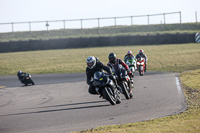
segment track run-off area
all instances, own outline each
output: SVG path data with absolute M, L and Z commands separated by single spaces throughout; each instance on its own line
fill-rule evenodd
M 112 106 L 109 102 L 102 99 L 97 95 L 90 95 L 88 92 L 88 86 L 86 83 L 86 73 L 66 74 L 52 74 L 32 75 L 32 79 L 37 83 L 33 86 L 23 86 L 18 80 L 16 75 L 10 76 L 0 76 L 0 133 L 55 133 L 63 133 L 93 128 L 100 126 L 136 122 L 172 115 L 176 113 L 183 112 L 187 106 L 184 95 L 182 91 L 178 76 L 176 73 L 164 72 L 146 72 L 144 76 L 139 76 L 137 72 L 134 80 L 135 82 L 133 92 L 133 98 L 129 100 L 125 99 L 124 95 L 120 94 L 122 99 L 122 103 Z

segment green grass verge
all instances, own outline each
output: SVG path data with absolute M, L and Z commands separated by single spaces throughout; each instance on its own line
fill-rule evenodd
M 185 93 L 188 106 L 187 110 L 185 112 L 165 117 L 141 122 L 131 123 L 120 125 L 116 125 L 100 127 L 95 128 L 78 132 L 76 133 L 94 133 L 92 132 L 99 133 L 106 133 L 110 132 L 119 133 L 135 133 L 133 132 L 141 133 L 145 132 L 152 133 L 160 133 L 164 132 L 183 133 L 187 132 L 190 133 L 196 133 L 200 131 L 200 79 L 200 69 L 197 69 L 197 70 L 186 72 L 180 74 L 180 78 L 184 86 L 183 88 Z
M 151 34 L 149 35 L 160 34 L 164 34 L 169 33 L 167 34 L 186 33 L 193 33 L 200 32 L 200 24 L 198 23 L 187 23 L 183 24 L 165 24 L 153 25 L 127 26 L 107 27 L 98 28 L 84 29 L 68 29 L 44 31 L 23 32 L 5 33 L 1 33 L 0 36 L 0 42 L 17 41 L 38 40 L 61 39 L 59 38 L 70 38 L 89 37 L 96 37 L 103 36 L 108 37 L 113 36 L 117 36 L 138 35 L 144 35 Z
M 117 55 L 117 57 L 123 59 L 125 54 L 128 50 L 132 50 L 135 55 L 138 53 L 139 49 L 143 49 L 147 55 L 149 59 L 148 64 L 148 71 L 166 71 L 181 72 L 186 70 L 190 70 L 200 68 L 200 59 L 199 61 L 200 53 L 200 44 L 174 44 L 172 45 L 166 45 L 134 46 L 105 47 L 93 48 L 72 49 L 56 50 L 38 51 L 26 52 L 4 53 L 0 53 L 0 75 L 11 75 L 16 74 L 17 71 L 20 70 L 33 74 L 56 73 L 70 73 L 85 72 L 86 64 L 86 57 L 93 55 L 97 57 L 106 65 L 108 61 L 108 54 L 111 52 L 115 52 Z

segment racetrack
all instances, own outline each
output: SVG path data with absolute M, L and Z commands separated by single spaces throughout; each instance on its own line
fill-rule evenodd
M 88 86 L 85 81 L 85 74 L 59 74 L 37 75 L 31 75 L 36 84 L 35 86 L 24 86 L 18 81 L 16 76 L 0 76 L 0 86 L 7 86 L 4 88 L 0 89 L 0 132 L 7 133 L 14 133 L 18 132 L 23 133 L 63 133 L 73 131 L 77 131 L 104 125 L 119 124 L 140 121 L 161 117 L 184 111 L 187 105 L 185 101 L 185 98 L 179 85 L 177 74 L 173 73 L 152 72 L 148 72 L 143 76 L 139 76 L 136 74 L 135 79 L 134 98 L 127 101 L 121 93 L 122 100 L 121 104 L 113 106 L 106 101 L 100 98 L 96 95 L 92 95 L 88 94 Z

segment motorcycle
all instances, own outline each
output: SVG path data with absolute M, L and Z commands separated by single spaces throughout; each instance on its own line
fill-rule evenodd
M 23 73 L 25 74 L 21 75 L 21 79 L 18 75 L 18 77 L 21 83 L 26 85 L 26 86 L 30 84 L 34 85 L 35 84 L 33 80 L 31 79 L 31 75 L 27 73 Z
M 136 64 L 136 59 L 132 57 L 129 57 L 126 61 L 125 63 L 129 66 L 129 68 L 133 74 L 134 74 L 137 69 Z
M 139 58 L 137 58 L 137 68 L 141 77 L 142 76 L 144 75 L 145 65 L 145 59 L 141 57 Z
M 112 71 L 114 76 L 116 77 L 117 83 L 121 88 L 122 89 L 122 93 L 123 93 L 126 99 L 129 99 L 133 97 L 133 91 L 132 93 L 133 84 L 133 80 L 131 79 L 130 78 L 127 73 L 127 72 L 124 67 L 121 67 L 123 66 L 118 64 L 117 68 L 112 67 Z
M 101 96 L 99 97 L 102 97 L 108 101 L 109 101 L 111 105 L 120 104 L 121 102 L 121 98 L 119 92 L 116 87 L 114 83 L 109 77 L 109 75 L 103 72 L 99 72 L 99 71 L 94 73 L 93 84 L 95 87 L 96 92 Z

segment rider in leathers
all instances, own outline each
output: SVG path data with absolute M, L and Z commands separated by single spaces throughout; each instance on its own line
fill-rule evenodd
M 127 64 L 126 65 L 124 61 L 118 58 L 116 58 L 116 54 L 114 53 L 110 53 L 108 57 L 109 59 L 109 63 L 107 65 L 112 68 L 113 66 L 117 71 L 118 64 L 121 64 L 127 71 L 130 78 L 132 78 L 132 74 L 130 70 L 129 69 L 128 65 Z
M 116 58 L 116 54 L 114 53 L 110 53 L 108 57 L 109 59 L 109 63 L 106 65 L 109 66 L 112 70 L 113 66 L 115 70 L 118 70 L 117 66 L 118 67 L 120 66 L 117 64 L 120 64 L 125 68 L 127 72 L 129 77 L 130 77 L 131 81 L 129 85 L 132 89 L 133 86 L 132 85 L 134 82 L 132 76 L 133 78 L 133 75 L 131 71 L 129 69 L 128 65 L 126 65 L 124 61 L 118 58 Z
M 125 63 L 129 58 L 135 58 L 135 57 L 132 53 L 132 51 L 128 51 L 124 58 Z
M 19 80 L 25 80 L 25 74 L 27 74 L 19 70 L 17 74 Z
M 139 57 L 145 58 L 145 70 L 144 70 L 146 73 L 147 63 L 148 59 L 146 55 L 145 55 L 143 50 L 142 49 L 138 51 L 140 52 L 136 55 L 136 59 L 141 58 Z
M 98 61 L 98 58 L 96 58 L 93 56 L 89 56 L 86 61 L 87 65 L 86 72 L 87 79 L 87 83 L 89 86 L 88 92 L 91 94 L 97 94 L 97 93 L 94 86 L 93 87 L 92 81 L 91 81 L 93 77 L 95 72 L 100 71 L 102 72 L 104 70 L 110 75 L 112 76 L 108 76 L 113 80 L 115 80 L 115 79 L 112 75 L 111 69 L 103 64 L 102 62 Z

